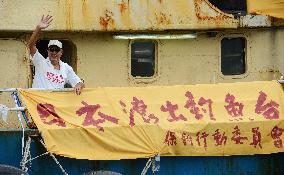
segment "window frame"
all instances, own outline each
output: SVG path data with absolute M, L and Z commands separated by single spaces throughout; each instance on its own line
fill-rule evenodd
M 232 34 L 220 34 L 219 37 L 218 42 L 219 46 L 218 65 L 218 72 L 219 76 L 223 79 L 242 79 L 248 76 L 249 74 L 250 66 L 248 65 L 251 65 L 250 50 L 250 45 L 251 45 L 247 35 L 246 35 L 242 33 L 234 33 Z M 245 40 L 245 71 L 243 74 L 237 75 L 224 75 L 222 72 L 222 40 L 225 38 L 244 38 Z
M 128 46 L 128 75 L 129 79 L 131 82 L 139 84 L 140 83 L 150 83 L 156 80 L 157 80 L 158 76 L 159 65 L 158 52 L 159 52 L 158 41 L 156 40 L 143 40 L 140 39 L 136 40 L 130 40 Z M 154 58 L 155 64 L 154 72 L 153 76 L 148 77 L 144 77 L 138 76 L 136 77 L 132 76 L 131 72 L 132 64 L 131 66 L 132 56 L 131 58 L 132 49 L 131 47 L 134 42 L 150 42 L 154 43 L 155 49 L 155 54 Z

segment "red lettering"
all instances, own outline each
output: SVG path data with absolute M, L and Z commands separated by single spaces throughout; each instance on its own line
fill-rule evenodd
M 198 146 L 201 146 L 201 141 L 203 138 L 203 146 L 206 151 L 207 149 L 207 138 L 209 134 L 205 133 L 207 132 L 202 132 L 201 134 L 199 131 L 196 135 L 197 137 L 196 142 L 197 140 Z
M 52 125 L 55 124 L 62 127 L 66 127 L 66 125 L 65 123 L 59 116 L 55 111 L 55 109 L 53 105 L 51 104 L 41 104 L 41 103 L 37 105 L 37 111 L 41 119 L 44 124 Z M 50 116 L 51 120 L 47 121 L 49 116 Z
M 244 105 L 242 103 L 236 102 L 235 101 L 235 96 L 232 95 L 228 93 L 226 96 L 225 101 L 225 102 L 229 104 L 224 106 L 230 116 L 231 115 L 233 117 L 238 117 L 243 116 L 243 109 Z
M 227 140 L 227 136 L 226 136 L 224 131 L 222 135 L 219 131 L 219 129 L 217 129 L 213 135 L 212 135 L 215 141 L 215 145 L 218 146 L 222 145 L 226 145 Z
M 272 138 L 273 140 L 274 138 L 274 146 L 277 148 L 282 148 L 283 146 L 281 137 L 284 131 L 284 129 L 282 128 L 277 127 L 279 126 L 275 126 L 272 130 L 270 134 Z
M 110 116 L 100 112 L 98 112 L 99 119 L 94 119 L 93 117 L 94 115 L 101 106 L 98 104 L 94 105 L 90 105 L 83 101 L 81 103 L 85 106 L 80 108 L 76 111 L 76 113 L 79 117 L 80 116 L 86 113 L 86 116 L 82 124 L 83 126 L 87 126 L 92 125 L 98 128 L 100 132 L 101 131 L 104 132 L 104 129 L 100 124 L 104 123 L 106 120 L 116 124 L 118 124 L 118 119 L 114 117 Z
M 175 113 L 175 112 L 178 108 L 177 104 L 173 105 L 171 102 L 167 101 L 166 104 L 166 106 L 161 106 L 160 110 L 163 112 L 169 112 L 169 115 L 167 120 L 170 122 L 182 120 L 185 121 L 187 121 L 187 119 L 181 114 L 177 116 Z
M 258 93 L 261 95 L 259 95 L 256 106 L 255 111 L 258 114 L 262 114 L 265 118 L 270 120 L 275 119 L 279 119 L 279 112 L 278 110 L 279 104 L 274 101 L 270 101 L 269 103 L 264 104 L 265 100 L 266 102 L 267 95 L 263 92 L 262 91 Z
M 233 133 L 233 137 L 230 139 L 232 140 L 236 143 L 234 144 L 243 144 L 243 141 L 241 140 L 248 140 L 248 138 L 246 137 L 242 137 L 241 134 L 240 130 L 237 125 L 234 129 L 235 130 L 231 133 Z
M 175 132 L 167 131 L 166 137 L 164 143 L 166 143 L 168 146 L 173 145 L 171 146 L 176 145 L 177 145 L 177 139 L 175 135 Z
M 130 123 L 128 124 L 132 127 L 135 126 L 135 122 L 134 115 L 136 113 L 141 116 L 144 122 L 147 123 L 151 123 L 151 120 L 153 124 L 155 124 L 159 122 L 159 118 L 157 117 L 153 114 L 147 114 L 147 106 L 144 102 L 143 100 L 139 100 L 138 98 L 134 97 L 131 103 L 132 104 L 132 108 L 130 109 L 129 116 Z M 126 104 L 122 101 L 120 100 L 119 102 L 122 108 L 123 112 L 127 114 L 128 113 L 126 109 Z
M 257 128 L 252 128 L 253 138 L 252 144 L 251 142 L 250 145 L 254 146 L 256 148 L 258 145 L 261 149 L 262 148 L 261 141 L 261 133 L 259 131 L 259 127 L 255 127 Z
M 213 114 L 212 107 L 213 101 L 210 99 L 206 99 L 203 97 L 200 98 L 198 102 L 198 105 L 201 106 L 201 111 L 195 102 L 193 94 L 191 92 L 187 91 L 185 95 L 188 99 L 184 107 L 190 110 L 190 114 L 191 113 L 194 115 L 197 120 L 201 120 L 203 118 L 203 114 L 201 112 L 202 109 L 203 113 L 209 113 L 210 120 L 216 120 Z M 207 104 L 207 108 L 209 109 L 202 108 L 205 104 Z
M 182 140 L 184 145 L 187 146 L 185 145 L 189 145 L 193 146 L 193 143 L 192 138 L 190 134 L 191 133 L 185 132 L 183 132 L 182 135 Z

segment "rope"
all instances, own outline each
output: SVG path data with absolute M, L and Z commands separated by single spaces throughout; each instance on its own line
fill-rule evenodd
M 153 158 L 152 165 L 152 170 L 153 174 L 158 171 L 160 170 L 160 155 L 159 154 L 157 155 Z
M 50 153 L 48 152 L 46 152 L 40 155 L 35 157 L 28 160 L 26 161 L 30 162 L 35 159 L 45 155 Z
M 149 159 L 146 164 L 144 168 L 141 173 L 141 175 L 146 175 L 147 172 L 152 163 L 152 158 L 149 158 Z
M 68 175 L 62 166 L 58 161 L 55 156 L 51 153 L 49 152 L 50 155 L 56 163 L 60 168 L 62 172 L 64 175 Z M 41 144 L 47 149 L 45 144 L 44 143 L 42 139 L 40 139 Z
M 0 104 L 0 114 L 4 122 L 5 121 L 7 123 L 8 109 L 10 109 L 6 106 L 2 104 Z
M 0 89 L 0 93 L 3 92 L 12 92 L 12 94 L 11 95 L 14 100 L 15 104 L 15 108 L 8 108 L 4 105 L 1 105 L 0 103 L 0 114 L 5 122 L 6 122 L 7 118 L 7 113 L 9 110 L 14 111 L 18 111 L 17 114 L 19 115 L 17 115 L 20 125 L 22 129 L 22 160 L 20 163 L 20 165 L 23 171 L 26 172 L 28 171 L 28 167 L 25 165 L 29 162 L 30 162 L 35 159 L 44 155 L 49 154 L 60 168 L 62 172 L 64 175 L 68 175 L 56 158 L 52 153 L 48 152 L 42 154 L 33 158 L 29 158 L 31 157 L 30 148 L 31 143 L 31 139 L 32 138 L 28 137 L 25 147 L 25 130 L 21 117 L 21 111 L 23 116 L 26 121 L 27 125 L 29 123 L 25 115 L 24 110 L 26 108 L 21 107 L 21 104 L 19 99 L 17 95 L 17 89 L 13 88 L 14 89 Z M 54 91 L 70 91 L 74 89 L 57 89 L 55 90 L 51 90 Z M 41 144 L 46 148 L 46 147 L 42 139 L 40 139 Z
M 24 133 L 25 131 L 21 117 L 21 116 L 20 112 L 17 112 L 17 116 L 21 126 L 22 130 L 22 157 L 24 154 L 24 146 L 25 148 L 24 139 L 24 135 L 25 137 Z M 15 93 L 14 92 L 11 94 L 13 98 L 15 103 L 15 107 L 18 108 L 19 107 Z
M 25 148 L 23 157 L 21 163 L 20 161 L 20 165 L 23 171 L 26 172 L 28 171 L 28 167 L 26 165 L 29 161 L 30 163 L 30 161 L 27 159 L 31 157 L 30 148 L 31 143 L 31 139 L 29 136 L 27 139 Z M 31 162 L 30 164 L 31 167 Z
M 46 152 L 33 158 L 31 158 L 30 146 L 31 144 L 31 137 L 28 137 L 28 141 L 27 139 L 24 153 L 21 163 L 20 161 L 20 165 L 23 171 L 26 172 L 28 171 L 28 167 L 25 165 L 28 163 L 30 163 L 29 168 L 31 165 L 31 161 L 47 154 L 49 154 L 49 152 Z

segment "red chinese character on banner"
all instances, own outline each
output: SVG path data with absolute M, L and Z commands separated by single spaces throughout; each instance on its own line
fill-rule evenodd
M 222 145 L 226 145 L 227 137 L 225 134 L 225 133 L 224 131 L 222 135 L 219 131 L 219 129 L 217 129 L 213 135 L 212 135 L 216 143 L 214 144 L 217 146 Z
M 85 106 L 80 108 L 76 111 L 76 113 L 79 117 L 80 116 L 86 113 L 86 116 L 82 124 L 83 126 L 87 126 L 91 125 L 96 126 L 99 130 L 100 131 L 104 132 L 104 131 L 103 127 L 99 126 L 99 124 L 104 123 L 106 120 L 116 124 L 118 124 L 118 119 L 114 117 L 110 116 L 100 112 L 98 112 L 99 119 L 94 119 L 93 116 L 96 112 L 101 106 L 98 104 L 94 105 L 90 105 L 83 101 L 81 103 Z
M 279 126 L 275 126 L 272 130 L 270 134 L 271 136 L 274 140 L 274 146 L 278 148 L 282 148 L 283 147 L 282 143 L 282 139 L 281 138 L 282 134 L 284 131 L 284 129 L 282 128 L 277 127 Z
M 267 119 L 271 119 L 269 120 L 275 119 L 279 119 L 279 112 L 277 108 L 279 107 L 279 104 L 274 101 L 271 100 L 269 103 L 264 104 L 265 100 L 266 102 L 267 95 L 263 92 L 262 91 L 258 93 L 261 95 L 259 95 L 256 106 L 255 111 L 257 114 L 261 114 Z
M 235 101 L 235 96 L 232 95 L 228 93 L 226 96 L 225 101 L 225 102 L 229 104 L 224 106 L 230 116 L 231 115 L 233 117 L 239 117 L 243 116 L 243 109 L 244 105 L 242 103 L 236 102 Z
M 186 132 L 183 132 L 182 135 L 182 140 L 184 145 L 187 146 L 185 145 L 189 145 L 193 146 L 192 137 L 191 138 L 190 133 Z
M 147 106 L 144 102 L 143 100 L 139 100 L 138 98 L 134 97 L 131 103 L 132 104 L 132 108 L 131 108 L 129 113 L 130 113 L 129 117 L 130 121 L 130 123 L 129 123 L 131 127 L 135 126 L 135 122 L 134 117 L 135 112 L 140 115 L 145 123 L 151 123 L 151 121 L 152 119 L 152 123 L 156 124 L 157 123 L 159 122 L 159 118 L 152 114 L 147 115 Z M 123 108 L 123 112 L 127 114 L 126 105 L 123 101 L 120 100 L 120 104 Z
M 44 124 L 52 125 L 55 124 L 62 127 L 66 127 L 66 125 L 64 121 L 59 116 L 55 111 L 55 109 L 53 105 L 51 104 L 41 104 L 41 103 L 37 105 L 37 111 L 41 119 Z M 49 117 L 52 120 L 47 121 Z
M 201 133 L 199 132 L 195 135 L 197 136 L 196 140 L 198 144 L 198 146 L 201 146 L 201 141 L 203 138 L 203 146 L 206 151 L 207 149 L 207 140 L 206 140 L 209 134 L 208 134 L 205 132 Z
M 132 108 L 130 110 L 130 126 L 134 126 L 135 125 L 134 123 L 134 112 L 136 112 L 141 115 L 144 122 L 149 124 L 152 119 L 154 124 L 158 123 L 159 119 L 160 118 L 158 118 L 153 114 L 151 114 L 147 116 L 146 112 L 147 106 L 147 104 L 146 106 L 143 100 L 139 100 L 135 97 L 133 97 L 133 101 L 131 102 L 132 106 Z M 133 122 L 131 122 L 132 120 Z
M 177 104 L 173 105 L 171 102 L 167 101 L 166 104 L 166 106 L 162 105 L 160 109 L 161 111 L 165 112 L 169 112 L 169 115 L 167 120 L 170 122 L 182 120 L 185 121 L 187 121 L 187 119 L 181 114 L 177 116 L 176 116 L 175 112 L 178 108 Z
M 205 114 L 208 111 L 204 108 L 199 109 L 199 107 L 197 107 L 197 105 L 194 100 L 193 94 L 191 92 L 187 91 L 185 94 L 185 95 L 188 99 L 184 107 L 190 110 L 190 113 L 194 114 L 196 119 L 199 120 L 201 120 L 203 118 L 203 114 L 201 112 L 201 109 Z M 211 120 L 216 120 L 214 116 L 212 111 L 212 107 L 213 101 L 210 99 L 206 99 L 203 97 L 201 97 L 198 102 L 198 105 L 202 107 L 203 106 L 207 103 L 209 116 Z
M 259 127 L 255 127 L 257 128 L 252 128 L 253 138 L 253 142 L 249 144 L 255 147 L 255 149 L 258 145 L 261 149 L 262 148 L 261 141 L 261 133 L 259 131 Z
M 175 135 L 175 132 L 167 131 L 166 137 L 164 141 L 164 144 L 165 142 L 168 146 L 173 145 L 177 145 L 177 139 Z
M 243 141 L 241 140 L 248 140 L 248 138 L 246 137 L 242 137 L 240 131 L 240 130 L 237 125 L 234 129 L 235 130 L 231 133 L 233 133 L 233 137 L 230 139 L 232 140 L 236 143 L 234 144 L 243 144 Z

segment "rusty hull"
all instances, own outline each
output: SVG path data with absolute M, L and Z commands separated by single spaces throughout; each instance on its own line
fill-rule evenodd
M 47 30 L 70 31 L 126 31 L 171 30 L 195 30 L 227 28 L 237 28 L 239 22 L 233 16 L 222 12 L 211 4 L 206 0 L 119 0 L 55 0 L 51 1 L 41 0 L 26 0 L 24 3 L 20 0 L 5 0 L 0 2 L 0 30 L 5 31 L 29 31 L 33 30 L 43 14 L 51 14 L 54 18 L 53 23 Z

